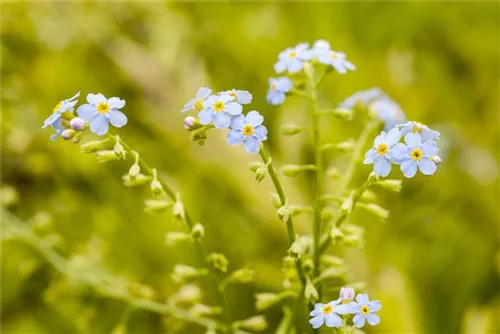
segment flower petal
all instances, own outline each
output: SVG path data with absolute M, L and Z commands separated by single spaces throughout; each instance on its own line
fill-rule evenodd
M 244 115 L 240 114 L 240 115 L 233 117 L 232 117 L 231 121 L 230 126 L 232 129 L 241 130 L 244 126 L 246 122 L 246 119 Z
M 427 156 L 433 156 L 438 154 L 439 150 L 439 149 L 436 142 L 432 141 L 425 141 L 422 145 L 422 150 L 424 155 Z
M 372 300 L 374 301 L 370 301 L 370 304 L 369 302 L 368 306 L 371 312 L 377 312 L 382 309 L 382 308 L 381 304 L 379 300 Z
M 325 320 L 323 316 L 324 315 L 318 315 L 309 320 L 309 322 L 315 330 L 319 328 L 323 325 Z
M 279 74 L 284 72 L 287 66 L 287 64 L 286 60 L 279 60 L 274 66 L 274 70 Z
M 374 326 L 380 323 L 380 319 L 379 316 L 373 313 L 371 313 L 366 316 L 367 320 L 370 325 Z
M 227 102 L 225 106 L 225 111 L 231 115 L 235 116 L 241 114 L 243 109 L 242 105 L 238 103 L 234 102 Z
M 84 120 L 85 121 L 89 121 L 93 120 L 98 113 L 96 109 L 96 108 L 89 104 L 82 104 L 77 110 L 78 117 Z
M 353 322 L 356 327 L 360 328 L 364 327 L 366 320 L 366 316 L 362 314 L 356 314 L 353 319 Z
M 396 144 L 401 138 L 401 134 L 400 130 L 396 128 L 392 128 L 387 134 L 386 141 L 389 146 L 392 146 Z
M 413 149 L 414 148 L 420 148 L 420 147 L 422 143 L 420 134 L 416 133 L 407 133 L 405 136 L 405 141 L 408 146 L 409 147 Z
M 100 93 L 96 94 L 92 94 L 92 93 L 87 95 L 87 101 L 91 104 L 96 105 L 101 102 L 106 102 L 107 100 L 104 95 Z
M 374 173 L 380 176 L 385 177 L 390 173 L 391 169 L 391 164 L 389 160 L 385 157 L 383 156 L 379 156 L 375 158 L 374 167 Z
M 254 127 L 256 127 L 262 124 L 264 120 L 264 117 L 258 112 L 254 110 L 249 112 L 248 113 L 246 117 L 247 123 L 253 126 Z
M 403 173 L 405 177 L 410 178 L 414 177 L 417 171 L 417 165 L 416 161 L 410 158 L 402 162 L 400 168 Z
M 422 131 L 421 136 L 423 141 L 434 140 L 438 140 L 440 137 L 440 133 L 431 129 L 427 128 Z
M 425 157 L 420 160 L 418 165 L 421 172 L 425 175 L 433 175 L 435 172 L 437 168 L 436 164 L 431 160 L 428 158 Z
M 242 143 L 244 138 L 243 132 L 240 130 L 232 130 L 228 132 L 227 137 L 227 143 L 231 145 L 238 145 Z
M 342 320 L 337 314 L 332 312 L 333 313 L 331 313 L 324 318 L 326 318 L 325 321 L 327 327 L 340 327 L 342 324 Z
M 194 98 L 190 100 L 184 105 L 184 107 L 181 111 L 182 113 L 185 112 L 189 111 L 194 110 L 194 106 L 196 101 L 196 99 Z
M 126 115 L 122 112 L 116 109 L 111 109 L 106 115 L 113 126 L 118 128 L 123 126 L 127 124 L 127 119 Z
M 221 129 L 227 129 L 229 126 L 231 122 L 231 117 L 228 113 L 224 112 L 216 112 L 213 116 L 213 123 L 216 128 Z
M 204 99 L 208 97 L 211 93 L 212 92 L 211 89 L 203 87 L 200 87 L 196 94 L 196 99 L 193 100 L 195 100 L 199 98 L 203 98 Z
M 117 97 L 113 97 L 107 100 L 108 105 L 109 103 L 110 108 L 120 109 L 124 107 L 126 103 L 126 101 L 121 99 Z
M 279 91 L 284 92 L 288 92 L 293 88 L 293 84 L 291 80 L 289 78 L 285 77 L 281 77 L 276 80 L 276 89 Z
M 52 114 L 44 121 L 44 126 L 43 124 L 42 128 L 45 128 L 52 125 L 58 121 L 61 117 L 61 114 L 57 112 Z
M 275 91 L 277 92 L 269 91 L 268 92 L 266 98 L 269 104 L 273 105 L 277 105 L 282 104 L 285 100 L 285 95 L 283 92 Z
M 302 70 L 303 66 L 303 62 L 297 59 L 293 59 L 289 61 L 288 60 L 287 66 L 288 72 L 291 73 L 296 73 Z
M 248 153 L 255 154 L 259 152 L 260 148 L 260 142 L 256 137 L 252 136 L 249 136 L 244 139 L 244 147 L 246 152 Z
M 397 143 L 390 151 L 390 156 L 392 160 L 398 163 L 401 163 L 402 161 L 410 156 L 411 150 L 409 147 L 402 143 Z
M 253 136 L 257 137 L 260 141 L 264 141 L 267 140 L 267 136 L 268 132 L 266 127 L 261 125 L 260 125 L 256 127 L 255 126 Z
M 375 138 L 374 142 L 374 146 L 376 146 L 380 144 L 385 142 L 386 140 L 386 135 L 387 135 L 385 131 L 383 131 Z
M 366 152 L 364 161 L 362 162 L 365 164 L 373 164 L 375 160 L 376 156 L 377 158 L 377 153 L 375 148 L 373 148 Z
M 363 294 L 359 293 L 356 298 L 356 300 L 361 306 L 364 305 L 368 305 L 369 301 L 369 299 L 368 294 Z
M 249 104 L 252 100 L 252 95 L 250 92 L 241 90 L 237 90 L 236 92 L 237 102 L 241 104 Z
M 212 109 L 211 108 L 207 108 L 198 113 L 198 117 L 200 121 L 200 124 L 205 125 L 207 125 L 211 123 L 213 119 L 213 115 L 214 113 Z
M 90 130 L 94 133 L 99 136 L 101 136 L 107 133 L 109 128 L 109 122 L 107 117 L 103 114 L 98 114 L 90 123 Z

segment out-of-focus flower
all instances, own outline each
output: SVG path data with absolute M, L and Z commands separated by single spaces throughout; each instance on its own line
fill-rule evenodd
M 325 55 L 321 56 L 320 62 L 324 64 L 330 65 L 340 74 L 344 74 L 348 72 L 348 71 L 352 71 L 356 70 L 356 66 L 346 59 L 346 54 L 342 52 L 331 51 Z
M 318 63 L 329 65 L 331 64 L 330 51 L 330 45 L 327 41 L 323 40 L 318 40 L 314 43 L 313 47 L 303 52 L 302 58 L 306 60 L 310 60 L 313 64 Z
M 185 104 L 183 110 L 182 108 L 181 112 L 192 111 L 190 110 L 198 111 L 198 112 L 203 110 L 204 109 L 204 105 L 203 105 L 206 100 L 210 95 L 212 91 L 208 88 L 202 87 L 197 91 L 195 98 L 194 98 L 190 100 Z
M 308 49 L 309 45 L 308 43 L 301 43 L 296 46 L 288 48 L 281 52 L 278 57 L 278 62 L 274 66 L 275 71 L 279 74 L 287 71 L 292 74 L 295 73 L 300 72 L 303 68 L 304 57 L 303 56 L 305 51 Z
M 264 118 L 256 111 L 250 111 L 247 116 L 241 115 L 234 117 L 231 123 L 231 129 L 227 136 L 227 142 L 231 145 L 238 145 L 243 143 L 246 152 L 254 154 L 258 153 L 260 149 L 260 142 L 267 139 L 267 131 L 266 127 L 262 125 Z
M 359 328 L 365 327 L 366 320 L 370 325 L 374 326 L 380 323 L 380 317 L 374 312 L 378 312 L 382 307 L 380 301 L 376 300 L 370 301 L 367 294 L 358 294 L 356 298 L 356 302 L 352 302 L 346 305 L 349 309 L 349 313 L 355 314 L 353 321 L 355 326 Z
M 412 178 L 416 173 L 418 168 L 425 175 L 433 175 L 437 168 L 433 158 L 438 155 L 439 149 L 436 142 L 430 140 L 422 142 L 422 136 L 418 133 L 407 133 L 405 136 L 405 141 L 406 145 L 402 143 L 398 143 L 394 148 L 392 154 L 394 163 L 401 163 L 400 167 L 405 177 Z
M 341 299 L 343 303 L 349 302 L 354 300 L 355 296 L 355 291 L 353 288 L 349 287 L 342 287 L 339 294 L 339 298 Z
M 352 110 L 359 106 L 363 107 L 367 107 L 369 103 L 370 103 L 381 97 L 386 96 L 381 89 L 377 87 L 366 90 L 360 91 L 355 93 L 339 104 L 339 108 L 345 109 Z
M 394 128 L 388 132 L 382 131 L 380 135 L 375 138 L 373 148 L 368 151 L 365 156 L 364 164 L 374 164 L 374 174 L 384 177 L 390 173 L 391 169 L 391 163 L 393 154 L 392 150 L 394 146 L 400 140 L 401 136 L 401 132 L 396 128 Z
M 388 131 L 393 128 L 393 127 L 406 121 L 406 117 L 403 111 L 399 105 L 388 97 L 384 97 L 374 101 L 369 105 L 368 110 L 372 118 L 378 119 L 384 123 L 384 130 Z
M 286 93 L 290 91 L 293 87 L 293 83 L 289 78 L 285 77 L 280 77 L 276 78 L 269 78 L 269 87 L 266 98 L 269 104 L 276 105 L 282 104 L 285 100 Z
M 324 323 L 328 327 L 340 327 L 342 324 L 342 318 L 338 315 L 349 314 L 349 309 L 346 305 L 342 305 L 341 302 L 343 300 L 339 299 L 332 301 L 327 304 L 317 303 L 315 306 L 314 310 L 309 313 L 312 318 L 308 321 L 314 329 L 320 328 Z
M 432 130 L 427 126 L 426 125 L 419 122 L 413 121 L 411 121 L 397 126 L 401 128 L 401 131 L 403 136 L 407 134 L 408 133 L 419 133 L 421 136 L 422 141 L 437 140 L 441 139 L 440 138 L 440 133 L 436 131 Z
M 119 110 L 125 106 L 125 100 L 115 97 L 107 99 L 103 94 L 99 93 L 97 94 L 88 94 L 87 97 L 88 104 L 84 104 L 77 109 L 78 116 L 85 121 L 90 122 L 90 130 L 99 136 L 101 136 L 107 133 L 109 129 L 109 122 L 115 127 L 119 128 L 127 124 L 127 116 Z
M 252 95 L 250 92 L 242 90 L 237 90 L 234 89 L 219 93 L 220 94 L 227 94 L 233 97 L 233 101 L 242 104 L 247 104 L 251 103 L 252 99 Z
M 234 116 L 240 115 L 243 109 L 242 105 L 236 102 L 232 102 L 233 98 L 231 95 L 225 93 L 215 96 L 210 96 L 203 104 L 204 108 L 198 115 L 201 125 L 207 125 L 213 122 L 214 126 L 220 129 L 224 129 L 228 128 L 231 122 L 231 118 Z
M 80 93 L 79 91 L 77 94 L 76 94 L 72 97 L 68 99 L 63 100 L 56 105 L 53 109 L 53 113 L 44 121 L 44 126 L 43 124 L 42 128 L 45 128 L 51 125 L 53 125 L 59 121 L 63 113 L 67 112 L 68 111 L 72 112 L 74 107 L 77 103 L 78 102 L 77 98 L 79 97 Z

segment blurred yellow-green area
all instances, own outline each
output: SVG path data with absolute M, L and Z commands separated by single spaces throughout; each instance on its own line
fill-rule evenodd
M 500 12 L 498 3 L 362 2 L 216 2 L 108 2 L 58 2 L 30 3 L 2 2 L 2 203 L 13 216 L 32 226 L 40 237 L 66 259 L 79 259 L 88 265 L 153 288 L 155 301 L 163 302 L 179 288 L 170 277 L 174 264 L 196 265 L 195 252 L 189 244 L 172 248 L 165 245 L 165 233 L 185 230 L 167 213 L 157 215 L 145 214 L 143 201 L 149 197 L 149 190 L 123 187 L 121 176 L 126 173 L 132 161 L 97 164 L 93 154 L 84 154 L 70 141 L 49 141 L 52 130 L 40 128 L 56 103 L 77 93 L 100 93 L 125 99 L 128 125 L 116 132 L 173 185 L 193 217 L 205 225 L 207 249 L 227 255 L 231 270 L 244 267 L 256 270 L 256 283 L 233 286 L 228 289 L 228 300 L 234 320 L 256 315 L 253 295 L 257 292 L 282 290 L 282 261 L 288 247 L 286 227 L 280 222 L 268 196 L 273 187 L 269 179 L 257 184 L 247 165 L 259 157 L 246 154 L 241 146 L 227 146 L 224 131 L 211 131 L 205 146 L 197 146 L 183 127 L 184 114 L 178 112 L 202 85 L 218 91 L 234 88 L 249 90 L 255 98 L 247 110 L 260 110 L 269 131 L 268 149 L 277 165 L 311 163 L 313 156 L 309 132 L 284 138 L 278 129 L 286 122 L 309 126 L 307 103 L 299 97 L 289 97 L 283 106 L 273 107 L 265 102 L 268 78 L 275 75 L 273 67 L 279 52 L 302 41 L 329 40 L 333 49 L 345 52 L 358 69 L 345 75 L 331 74 L 319 90 L 320 105 L 331 108 L 356 91 L 379 86 L 400 104 L 409 119 L 420 121 L 441 132 L 440 152 L 443 160 L 435 176 L 405 179 L 401 194 L 376 189 L 378 201 L 392 212 L 386 222 L 358 209 L 351 220 L 365 229 L 364 248 L 333 248 L 331 253 L 344 257 L 352 272 L 350 282 L 365 282 L 364 291 L 383 304 L 379 326 L 365 328 L 366 333 L 500 333 L 499 310 L 499 100 Z M 2 333 L 124 333 L 119 325 L 127 305 L 78 286 L 46 262 L 33 248 L 16 239 L 4 238 L 2 245 Z M 131 310 L 126 325 L 127 333 L 204 333 L 201 327 L 142 310 Z M 359 136 L 360 124 L 326 117 L 322 123 L 322 141 L 337 142 Z M 310 205 L 312 174 L 283 180 L 290 203 Z M 267 333 L 274 333 L 283 313 L 278 306 L 264 313 L 270 325 Z M 298 234 L 310 234 L 312 216 L 304 214 L 297 218 Z M 328 162 L 344 171 L 349 155 L 328 156 Z M 372 168 L 364 165 L 354 180 L 359 185 Z M 213 293 L 205 286 L 205 303 L 213 303 Z M 340 181 L 328 178 L 328 189 L 335 190 Z M 402 177 L 396 167 L 390 176 Z

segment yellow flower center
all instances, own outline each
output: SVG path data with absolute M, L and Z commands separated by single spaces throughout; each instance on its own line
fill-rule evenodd
M 417 161 L 421 160 L 423 154 L 422 150 L 416 148 L 412 150 L 410 156 L 411 154 L 411 158 Z
M 425 125 L 422 123 L 418 122 L 414 122 L 414 126 L 412 130 L 413 133 L 422 133 L 422 129 Z
M 333 309 L 333 307 L 329 305 L 327 305 L 323 308 L 322 313 L 324 314 L 328 314 L 332 313 Z
M 274 84 L 271 84 L 271 91 L 275 92 L 277 88 L 277 84 L 276 83 L 272 83 Z
M 99 113 L 104 114 L 108 113 L 110 109 L 110 107 L 108 103 L 104 102 L 100 102 L 97 106 L 96 109 Z
M 198 98 L 195 102 L 194 106 L 196 110 L 201 111 L 204 109 L 203 104 L 203 100 L 204 102 L 203 98 Z
M 382 155 L 386 155 L 388 153 L 388 149 L 389 149 L 388 145 L 384 143 L 382 143 L 378 145 L 376 149 L 377 153 L 377 154 Z
M 295 51 L 293 51 L 289 53 L 288 57 L 291 59 L 292 59 L 296 58 L 297 54 L 297 52 Z
M 245 136 L 249 136 L 253 134 L 254 132 L 254 127 L 253 129 L 252 125 L 245 125 L 242 130 L 242 131 Z
M 361 308 L 361 312 L 363 315 L 367 315 L 371 312 L 370 311 L 369 307 L 365 305 L 366 306 L 362 306 Z
M 62 107 L 63 101 L 60 102 L 54 107 L 53 112 L 56 112 Z
M 215 112 L 220 112 L 224 110 L 225 106 L 224 102 L 220 101 L 218 101 L 213 104 L 213 108 Z

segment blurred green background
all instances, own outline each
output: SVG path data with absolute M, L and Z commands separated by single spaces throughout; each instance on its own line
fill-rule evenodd
M 224 132 L 212 132 L 203 148 L 191 142 L 179 110 L 201 85 L 219 91 L 233 88 L 250 90 L 255 97 L 251 107 L 263 113 L 270 134 L 268 144 L 276 163 L 309 163 L 312 157 L 309 134 L 281 138 L 278 127 L 284 122 L 308 124 L 306 106 L 300 98 L 289 98 L 283 107 L 271 107 L 264 102 L 268 76 L 273 76 L 273 65 L 280 50 L 303 41 L 328 40 L 334 50 L 345 51 L 358 70 L 345 76 L 331 75 L 320 90 L 321 105 L 332 107 L 357 90 L 379 86 L 403 107 L 409 119 L 420 121 L 441 132 L 441 154 L 444 161 L 432 179 L 420 175 L 404 182 L 402 194 L 379 192 L 380 202 L 392 212 L 386 223 L 360 211 L 354 220 L 365 228 L 365 248 L 345 250 L 353 281 L 364 281 L 371 297 L 382 300 L 381 325 L 366 330 L 370 333 L 499 333 L 499 186 L 498 182 L 500 14 L 498 3 L 340 3 L 187 3 L 2 3 L 2 201 L 14 215 L 38 228 L 40 236 L 49 239 L 66 259 L 79 255 L 111 272 L 152 287 L 160 302 L 177 289 L 169 276 L 175 263 L 194 263 L 191 247 L 169 248 L 163 243 L 166 231 L 183 230 L 173 222 L 170 214 L 152 216 L 142 211 L 147 191 L 122 187 L 121 177 L 128 169 L 129 163 L 96 164 L 94 156 L 82 154 L 77 146 L 62 140 L 49 142 L 50 130 L 39 129 L 55 104 L 81 90 L 82 94 L 97 93 L 124 98 L 129 124 L 118 133 L 173 182 L 194 217 L 205 224 L 209 250 L 226 253 L 232 269 L 244 266 L 257 270 L 256 283 L 248 287 L 236 286 L 229 291 L 229 302 L 235 318 L 242 319 L 255 313 L 252 294 L 258 291 L 279 291 L 282 279 L 281 260 L 287 248 L 286 232 L 268 199 L 272 186 L 268 179 L 257 185 L 246 164 L 258 158 L 245 154 L 242 147 L 226 146 Z M 104 333 L 112 331 L 123 313 L 124 304 L 75 287 L 24 243 L 8 239 L 2 243 L 2 332 L 7 333 Z M 172 333 L 172 319 L 136 310 L 128 321 L 129 333 Z M 326 118 L 323 131 L 325 141 L 339 141 L 358 134 L 359 125 Z M 310 204 L 310 174 L 284 182 L 292 203 Z M 298 233 L 309 233 L 311 220 L 307 214 L 298 219 Z M 273 332 L 281 315 L 279 308 L 266 313 Z M 346 156 L 331 160 L 345 169 Z M 179 331 L 198 333 L 203 329 L 193 326 Z M 360 182 L 370 170 L 367 166 L 356 181 Z M 339 183 L 331 179 L 329 188 Z

